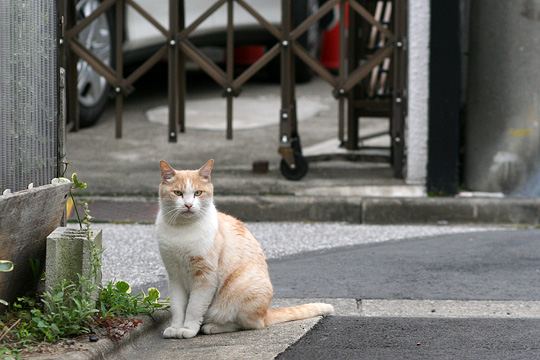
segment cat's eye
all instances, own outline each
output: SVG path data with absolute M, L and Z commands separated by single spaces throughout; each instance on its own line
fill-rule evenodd
M 200 190 L 196 190 L 198 191 L 195 191 L 194 195 L 197 196 L 201 196 L 203 192 Z
M 181 191 L 176 190 L 174 191 L 173 191 L 175 195 L 179 196 L 183 196 L 183 192 Z

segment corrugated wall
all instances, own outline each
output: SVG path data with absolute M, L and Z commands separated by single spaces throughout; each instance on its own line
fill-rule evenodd
M 25 189 L 30 182 L 36 186 L 48 183 L 56 176 L 57 166 L 57 85 L 56 0 L 0 0 L 0 194 L 6 187 L 14 191 Z

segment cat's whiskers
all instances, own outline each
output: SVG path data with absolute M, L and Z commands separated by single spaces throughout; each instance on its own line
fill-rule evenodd
M 178 210 L 178 209 L 179 208 L 175 207 L 163 214 L 164 218 L 165 217 L 174 212 Z
M 178 208 L 174 210 L 176 210 L 177 211 L 173 213 L 170 218 L 170 225 L 174 225 L 176 224 L 178 219 L 181 214 L 181 209 L 179 208 Z
M 167 224 L 172 225 L 174 224 L 174 220 L 180 210 L 181 209 L 175 206 L 174 207 L 168 210 L 167 212 L 161 214 Z

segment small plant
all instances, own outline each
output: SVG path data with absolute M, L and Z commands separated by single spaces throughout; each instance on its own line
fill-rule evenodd
M 6 260 L 0 260 L 0 272 L 9 272 L 13 270 L 14 266 L 13 262 Z M 7 306 L 8 304 L 5 300 L 1 299 L 0 300 L 0 304 Z
M 8 350 L 15 352 L 43 341 L 52 343 L 62 339 L 93 332 L 94 328 L 108 319 L 127 318 L 143 314 L 152 315 L 154 311 L 168 308 L 168 302 L 160 299 L 160 292 L 155 288 L 149 288 L 147 293 L 132 295 L 130 286 L 126 281 L 110 282 L 100 289 L 97 307 L 88 290 L 89 282 L 83 278 L 79 278 L 79 285 L 65 281 L 56 288 L 42 294 L 41 299 L 35 299 L 28 297 L 19 298 L 12 306 L 12 310 L 0 320 L 0 350 L 4 344 Z
M 99 311 L 94 307 L 95 302 L 90 299 L 88 293 L 82 291 L 80 286 L 66 281 L 57 287 L 43 293 L 40 298 L 23 297 L 18 299 L 11 307 L 9 312 L 0 318 L 0 354 L 8 358 L 16 359 L 22 350 L 31 348 L 41 342 L 55 342 L 61 339 L 91 332 L 95 314 Z
M 80 181 L 78 177 L 77 173 L 73 173 L 71 177 L 72 184 L 72 188 L 70 191 L 70 195 L 79 225 L 80 229 L 83 229 L 83 223 L 87 232 L 90 228 L 92 216 L 91 218 L 87 202 L 80 202 L 84 210 L 84 216 L 82 220 L 79 214 L 77 204 L 79 203 L 75 199 L 73 194 L 73 190 L 83 190 L 87 189 L 87 183 Z
M 100 315 L 105 318 L 119 316 L 131 316 L 137 314 L 145 314 L 150 315 L 157 310 L 166 308 L 167 304 L 160 300 L 160 293 L 158 289 L 154 288 L 149 288 L 147 294 L 143 293 L 136 295 L 132 295 L 130 285 L 124 281 L 119 281 L 115 283 L 110 282 L 100 290 L 99 303 Z
M 19 352 L 17 351 L 15 351 L 5 347 L 0 347 L 0 359 L 7 360 L 16 360 L 20 359 Z
M 16 328 L 15 336 L 13 340 L 24 343 L 44 341 L 53 342 L 63 338 L 91 332 L 91 325 L 93 321 L 93 317 L 97 312 L 93 302 L 88 293 L 82 291 L 79 285 L 65 281 L 56 288 L 43 293 L 39 302 L 31 298 L 19 298 L 17 303 L 13 305 L 14 314 L 20 323 Z
M 116 337 L 125 330 L 114 331 L 116 325 L 128 329 L 138 326 L 141 320 L 131 319 L 140 314 L 150 315 L 157 310 L 168 308 L 168 300 L 160 300 L 160 294 L 157 288 L 149 288 L 147 293 L 142 292 L 132 296 L 130 286 L 126 281 L 108 282 L 104 287 L 99 283 L 101 268 L 101 250 L 94 244 L 91 250 L 90 273 L 85 276 L 78 275 L 77 281 L 64 281 L 35 298 L 26 297 L 20 298 L 12 305 L 8 313 L 0 317 L 0 359 L 17 359 L 21 350 L 45 342 L 53 343 L 61 339 L 94 332 L 99 327 L 107 327 L 107 335 Z M 85 230 L 89 240 L 91 235 L 91 218 L 87 203 L 81 202 L 84 213 L 83 219 L 79 214 L 73 193 L 69 191 L 81 231 Z M 72 189 L 87 189 L 87 184 L 80 181 L 76 173 L 72 174 L 71 180 L 73 184 Z M 0 261 L 0 271 L 12 271 L 13 264 L 7 261 Z M 30 265 L 35 272 L 39 268 L 39 264 L 35 263 Z M 2 304 L 8 304 L 2 300 Z

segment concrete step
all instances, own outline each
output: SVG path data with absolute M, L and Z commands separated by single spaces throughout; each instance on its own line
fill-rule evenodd
M 324 221 L 375 224 L 518 224 L 537 226 L 540 221 L 540 199 L 520 198 L 451 198 L 409 197 L 364 197 L 355 195 L 349 196 L 337 195 L 331 196 L 318 195 L 314 194 L 300 196 L 290 195 L 239 195 L 217 196 L 215 200 L 218 209 L 246 221 Z M 138 223 L 153 223 L 159 207 L 157 198 L 137 197 L 88 197 L 92 216 L 99 222 Z

